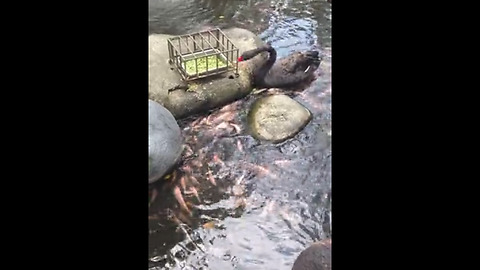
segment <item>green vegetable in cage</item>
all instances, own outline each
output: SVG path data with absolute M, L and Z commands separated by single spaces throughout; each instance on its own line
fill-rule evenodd
M 210 56 L 197 58 L 197 62 L 198 74 L 204 73 L 207 72 L 207 62 L 208 64 L 208 71 L 211 71 L 217 69 L 217 59 L 218 61 L 218 68 L 222 68 L 227 66 L 226 62 L 223 58 L 218 55 L 212 55 Z M 195 59 L 191 59 L 191 60 L 186 61 L 182 64 L 185 70 L 189 75 L 193 75 L 197 73 L 195 67 Z

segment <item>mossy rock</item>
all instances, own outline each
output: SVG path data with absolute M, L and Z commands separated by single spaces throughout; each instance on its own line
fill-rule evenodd
M 306 126 L 312 118 L 311 112 L 301 104 L 286 95 L 272 95 L 256 100 L 252 106 L 248 116 L 249 127 L 254 137 L 261 140 L 270 141 L 274 143 L 279 143 L 294 136 Z

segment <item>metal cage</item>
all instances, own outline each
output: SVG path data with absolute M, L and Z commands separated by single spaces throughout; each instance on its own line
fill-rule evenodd
M 169 60 L 170 64 L 174 65 L 185 81 L 189 81 L 214 75 L 223 73 L 231 70 L 238 74 L 238 64 L 237 60 L 239 55 L 239 50 L 227 36 L 218 28 L 195 33 L 177 36 L 167 40 L 169 55 Z

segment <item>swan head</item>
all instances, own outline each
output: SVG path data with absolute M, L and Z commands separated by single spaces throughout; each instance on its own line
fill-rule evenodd
M 238 57 L 237 61 L 240 62 L 248 60 L 252 58 L 258 54 L 257 50 L 249 50 L 251 51 L 246 51 L 239 57 Z
M 242 54 L 237 60 L 239 62 L 248 60 L 254 57 L 258 54 L 264 51 L 269 51 L 273 49 L 273 48 L 270 43 L 267 43 L 267 44 L 255 49 L 250 50 L 243 53 Z

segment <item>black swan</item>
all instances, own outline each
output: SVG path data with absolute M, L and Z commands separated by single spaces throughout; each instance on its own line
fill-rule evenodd
M 277 52 L 270 44 L 267 44 L 258 48 L 246 51 L 238 58 L 239 62 L 248 60 L 263 52 L 269 52 L 269 58 L 257 68 L 253 73 L 253 82 L 255 87 L 260 88 L 285 88 L 297 86 L 298 84 L 306 82 L 313 77 L 314 71 L 318 68 L 321 61 L 318 51 L 314 51 L 296 52 L 286 57 L 276 61 Z

